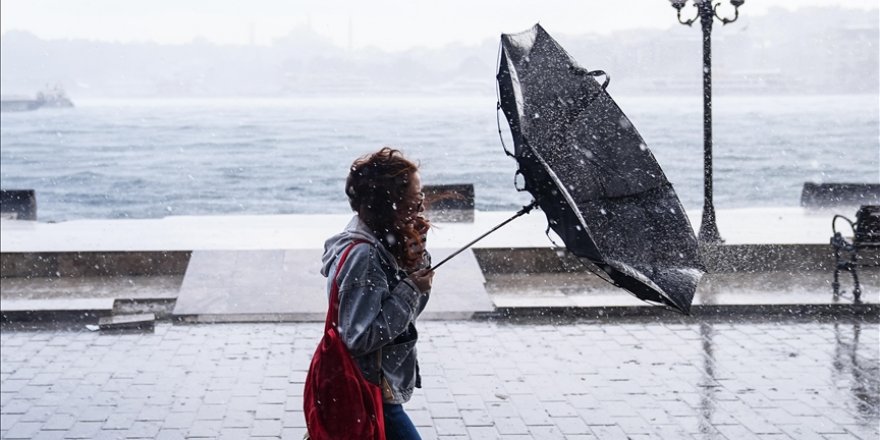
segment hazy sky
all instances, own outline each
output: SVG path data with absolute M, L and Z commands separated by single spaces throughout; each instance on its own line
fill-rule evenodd
M 0 4 L 0 31 L 25 30 L 47 39 L 80 38 L 109 41 L 153 41 L 163 43 L 187 43 L 198 37 L 223 44 L 267 44 L 297 27 L 308 26 L 340 47 L 374 46 L 387 50 L 400 50 L 418 46 L 440 46 L 455 42 L 470 44 L 496 38 L 499 33 L 525 30 L 537 21 L 559 33 L 577 34 L 591 32 L 607 33 L 616 30 L 638 28 L 667 28 L 675 24 L 675 12 L 667 0 L 544 0 L 540 2 L 521 0 L 444 0 L 440 1 L 344 0 L 263 0 L 239 1 L 217 0 L 3 0 Z M 792 9 L 808 6 L 836 6 L 864 9 L 878 7 L 878 0 L 747 0 L 741 10 L 743 14 L 764 14 L 772 7 Z M 725 12 L 733 9 L 725 1 Z

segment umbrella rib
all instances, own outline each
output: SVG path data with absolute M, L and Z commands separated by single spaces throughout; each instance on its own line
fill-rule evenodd
M 612 279 L 608 279 L 608 274 L 594 263 L 590 260 L 584 257 L 578 257 L 577 260 L 582 266 L 595 275 L 599 278 L 605 281 L 613 286 L 620 288 L 621 286 Z M 603 272 L 604 276 L 600 274 L 601 273 L 594 268 L 597 268 Z
M 550 177 L 554 182 L 566 200 L 569 206 L 576 207 L 577 205 L 567 188 L 555 172 L 549 165 L 541 154 L 534 150 L 534 148 L 530 148 L 535 156 L 540 162 Z M 586 222 L 580 210 L 574 208 L 573 212 L 578 219 L 585 228 L 584 232 L 588 234 L 591 240 L 595 241 L 590 231 L 586 226 Z

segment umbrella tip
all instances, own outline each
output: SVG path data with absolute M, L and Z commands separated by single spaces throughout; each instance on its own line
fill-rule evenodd
M 667 308 L 668 308 L 681 314 L 685 316 L 690 317 L 692 316 L 690 308 L 690 305 L 671 304 L 667 304 Z

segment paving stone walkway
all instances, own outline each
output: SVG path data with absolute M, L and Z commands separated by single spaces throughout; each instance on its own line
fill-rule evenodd
M 540 323 L 469 321 L 421 322 L 420 354 L 425 386 L 406 407 L 425 439 L 649 439 L 877 439 L 880 416 L 880 329 L 874 318 L 870 323 L 851 318 L 834 322 L 618 321 L 614 322 Z M 308 364 L 322 327 L 319 323 L 300 324 L 264 324 L 158 325 L 153 333 L 99 333 L 58 330 L 28 331 L 4 328 L 0 337 L 0 434 L 3 439 L 264 438 L 301 439 L 304 429 L 301 407 L 302 386 Z

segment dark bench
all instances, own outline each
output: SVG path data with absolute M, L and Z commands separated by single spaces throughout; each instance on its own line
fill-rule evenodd
M 0 214 L 5 218 L 20 220 L 36 220 L 36 199 L 34 190 L 0 190 Z
M 425 207 L 428 212 L 428 218 L 434 221 L 441 222 L 474 222 L 475 199 L 474 184 L 442 184 L 440 185 L 425 185 L 422 190 L 425 195 Z
M 803 187 L 800 202 L 802 207 L 813 208 L 824 208 L 844 206 L 851 206 L 874 205 L 880 204 L 880 184 L 866 183 L 820 183 L 806 182 Z
M 834 215 L 832 222 L 833 235 L 831 239 L 831 244 L 834 250 L 835 260 L 835 271 L 832 286 L 835 299 L 839 298 L 839 273 L 843 270 L 848 271 L 852 274 L 854 286 L 853 291 L 854 299 L 856 303 L 860 302 L 861 290 L 857 271 L 860 266 L 865 265 L 859 255 L 869 249 L 874 250 L 880 249 L 880 205 L 864 205 L 857 211 L 855 222 L 841 215 Z M 848 241 L 837 228 L 837 220 L 842 220 L 848 223 L 853 233 L 852 241 Z M 842 254 L 849 254 L 849 258 L 844 258 Z M 869 265 L 875 265 L 879 263 L 875 261 Z

